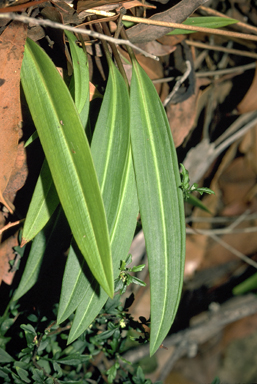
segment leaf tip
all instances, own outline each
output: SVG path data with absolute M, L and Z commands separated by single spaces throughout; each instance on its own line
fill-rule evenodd
M 20 246 L 21 248 L 29 242 L 29 240 L 23 237 L 22 238 Z

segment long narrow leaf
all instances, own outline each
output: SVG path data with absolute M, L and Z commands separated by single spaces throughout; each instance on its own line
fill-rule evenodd
M 134 234 L 138 209 L 133 170 L 129 148 L 129 97 L 124 81 L 114 65 L 110 62 L 110 71 L 106 90 L 94 134 L 91 148 L 107 214 L 107 220 L 110 232 L 111 246 L 114 266 L 118 274 L 119 260 L 126 256 Z M 83 271 L 83 265 L 74 259 L 80 256 L 71 249 L 66 267 L 64 277 L 58 317 L 59 323 L 69 316 L 78 306 L 83 297 L 83 300 L 76 313 L 69 340 L 74 340 L 88 327 L 107 300 L 107 296 L 102 289 L 95 291 L 97 287 L 88 274 Z M 81 293 L 84 286 L 84 298 Z
M 81 254 L 80 250 L 76 247 L 76 243 L 72 240 L 68 256 L 62 281 L 62 287 L 59 305 L 58 308 L 57 322 L 58 324 L 66 320 L 75 310 L 83 299 L 84 297 L 88 295 L 88 290 L 95 292 L 91 286 L 94 281 L 93 277 L 88 271 L 88 267 L 86 263 Z
M 183 22 L 183 24 L 191 26 L 196 26 L 210 28 L 221 28 L 238 22 L 238 20 L 224 17 L 216 17 L 202 16 L 200 17 L 191 17 L 187 19 Z M 174 29 L 174 30 L 168 33 L 168 35 L 188 34 L 195 33 L 197 32 L 193 31 L 180 29 Z
M 106 219 L 102 198 L 89 147 L 79 116 L 67 88 L 50 59 L 36 43 L 28 39 L 25 47 L 24 58 L 21 73 L 22 86 L 48 162 L 57 192 L 77 244 L 86 260 L 94 276 L 109 295 L 113 296 L 113 278 L 112 263 L 109 238 Z
M 131 155 L 130 154 L 124 177 L 124 181 L 123 194 L 120 200 L 119 210 L 113 230 L 111 234 L 111 245 L 113 257 L 114 272 L 114 276 L 117 277 L 119 273 L 118 269 L 120 260 L 126 257 L 130 247 L 133 238 L 136 225 L 136 221 L 138 210 L 137 196 L 134 172 Z M 95 318 L 107 300 L 108 298 L 106 294 L 100 286 L 100 291 L 97 291 L 98 283 L 95 287 L 91 284 L 91 280 L 90 279 L 85 287 L 87 290 L 86 294 L 77 309 L 73 321 L 69 336 L 68 343 L 72 342 L 86 330 Z
M 151 355 L 156 351 L 169 331 L 178 307 L 183 281 L 185 242 L 185 224 L 182 192 L 179 188 L 180 178 L 176 152 L 165 112 L 158 95 L 151 81 L 136 61 L 134 60 L 130 94 L 131 104 L 131 129 L 132 149 L 140 211 L 149 263 L 151 298 L 151 318 L 150 351 Z
M 74 101 L 81 119 L 83 126 L 85 130 L 88 119 L 89 105 L 89 71 L 88 66 L 87 57 L 83 50 L 76 45 L 76 38 L 70 31 L 65 31 L 65 33 L 68 38 L 70 46 L 72 61 L 73 65 L 74 85 L 75 88 Z
M 23 237 L 27 242 L 34 238 L 45 225 L 47 223 L 58 204 L 59 200 L 49 167 L 47 161 L 45 160 L 42 167 L 29 207 L 23 229 Z M 75 105 L 80 115 L 81 120 L 83 120 L 83 124 L 85 127 L 88 119 L 89 105 L 89 73 L 87 59 L 85 54 L 82 49 L 77 46 L 75 42 L 76 40 L 75 36 L 71 33 L 67 31 L 66 33 L 70 43 L 71 53 L 74 71 L 74 79 L 75 93 L 74 97 Z
M 26 217 L 23 230 L 23 238 L 25 238 L 27 242 L 33 239 L 44 227 L 50 218 L 57 207 L 59 203 L 59 198 L 57 194 L 55 186 L 53 182 L 51 174 L 47 161 L 45 159 L 42 167 L 40 173 Z
M 49 252 L 54 253 L 59 251 L 60 247 L 62 247 L 65 239 L 69 238 L 70 230 L 67 221 L 62 208 L 59 205 L 59 207 L 51 218 L 47 224 L 37 235 L 33 241 L 22 277 L 18 287 L 14 295 L 13 300 L 17 300 L 30 290 L 37 281 L 44 256 Z
M 91 146 L 91 150 L 102 194 L 110 233 L 116 214 L 118 208 L 119 196 L 121 192 L 122 178 L 128 155 L 130 135 L 129 134 L 129 96 L 123 79 L 113 63 L 110 60 L 110 68 L 108 81 L 100 111 L 97 121 Z M 80 293 L 81 288 L 85 283 L 85 277 L 83 273 L 83 264 L 79 270 L 74 258 L 76 257 L 73 249 L 71 249 L 64 275 L 60 302 L 58 314 L 58 321 L 62 321 L 72 313 L 79 304 L 83 297 Z M 74 261 L 74 269 L 68 266 Z M 72 283 L 74 288 L 70 289 Z

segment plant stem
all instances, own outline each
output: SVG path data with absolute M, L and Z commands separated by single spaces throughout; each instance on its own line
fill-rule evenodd
M 111 43 L 110 44 L 110 45 L 112 49 L 114 56 L 115 59 L 120 72 L 124 79 L 127 87 L 129 90 L 129 85 L 125 70 L 124 69 L 119 53 L 115 44 Z M 103 30 L 107 36 L 111 36 L 111 34 L 108 27 L 106 23 L 101 23 L 103 28 Z

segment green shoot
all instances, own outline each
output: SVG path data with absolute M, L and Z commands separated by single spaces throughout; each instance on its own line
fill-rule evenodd
M 181 168 L 182 169 L 180 175 L 181 175 L 181 179 L 182 185 L 181 183 L 180 187 L 183 192 L 183 196 L 185 201 L 187 201 L 189 199 L 190 195 L 193 191 L 196 191 L 200 193 L 200 195 L 203 195 L 203 193 L 212 194 L 216 194 L 211 189 L 204 187 L 198 188 L 198 185 L 199 184 L 195 183 L 190 186 L 189 172 L 186 170 L 183 164 L 180 164 Z
M 122 260 L 121 259 L 119 271 L 120 270 L 119 276 L 115 281 L 115 292 L 120 291 L 120 295 L 121 294 L 125 293 L 127 287 L 132 283 L 143 286 L 147 286 L 146 285 L 143 281 L 136 277 L 129 274 L 128 272 L 138 272 L 142 270 L 145 266 L 144 264 L 142 265 L 135 266 L 132 268 L 127 268 L 127 267 L 132 261 L 132 256 L 130 253 L 126 259 L 127 260 Z

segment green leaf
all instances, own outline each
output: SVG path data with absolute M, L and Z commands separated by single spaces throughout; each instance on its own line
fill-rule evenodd
M 191 17 L 187 19 L 183 22 L 183 24 L 191 26 L 196 26 L 210 28 L 214 29 L 219 28 L 225 27 L 232 24 L 238 23 L 238 20 L 230 18 L 222 17 L 216 17 L 202 16 L 200 17 Z M 196 31 L 185 30 L 181 29 L 174 29 L 174 30 L 168 33 L 167 35 L 188 34 L 192 33 L 196 33 Z
M 88 66 L 87 57 L 85 53 L 82 48 L 78 47 L 76 43 L 76 38 L 70 31 L 65 31 L 66 36 L 67 36 L 69 41 L 72 59 L 74 75 L 74 84 L 75 88 L 74 101 L 81 119 L 83 127 L 85 128 L 88 120 L 89 104 L 89 71 Z
M 0 347 L 0 363 L 9 363 L 15 361 L 5 350 Z
M 197 186 L 196 191 L 200 193 L 201 196 L 203 193 L 211 194 L 215 194 L 214 191 L 213 191 L 210 189 L 206 187 L 202 187 L 198 188 Z
M 220 384 L 220 379 L 217 377 L 215 377 L 211 384 Z
M 116 224 L 110 236 L 111 238 L 111 246 L 113 258 L 113 265 L 117 267 L 114 270 L 114 275 L 119 276 L 119 266 L 120 258 L 128 253 L 133 237 L 136 226 L 136 220 L 138 213 L 138 208 L 135 181 L 131 155 L 130 155 L 124 176 L 123 177 L 123 193 L 120 198 L 119 205 L 120 209 L 116 220 Z M 86 294 L 76 310 L 69 336 L 68 343 L 72 342 L 86 330 L 96 317 L 108 298 L 105 292 L 101 288 L 97 291 L 98 285 L 92 286 L 89 280 L 86 287 L 87 291 Z
M 35 381 L 36 379 L 37 384 L 39 383 L 41 384 L 45 384 L 44 378 L 45 378 L 43 371 L 42 371 L 38 369 L 34 369 L 33 371 L 33 375 L 32 377 Z
M 140 211 L 149 263 L 151 300 L 151 319 L 150 352 L 151 356 L 156 351 L 169 331 L 175 317 L 179 303 L 183 281 L 185 250 L 185 226 L 183 194 L 179 187 L 181 183 L 176 152 L 166 114 L 158 95 L 151 81 L 137 62 L 133 59 L 133 68 L 131 84 L 131 129 L 132 149 Z
M 23 324 L 19 327 L 21 328 L 26 332 L 33 335 L 33 337 L 36 336 L 36 332 L 34 328 L 34 327 L 29 324 Z
M 90 272 L 90 271 L 74 240 L 72 240 L 66 264 L 62 282 L 62 288 L 58 312 L 57 322 L 58 324 L 62 322 L 68 318 L 73 311 L 77 308 L 79 304 L 82 300 L 84 296 L 88 295 L 89 290 L 91 294 L 93 293 L 91 284 L 95 285 L 95 280 Z
M 24 146 L 25 149 L 28 145 L 29 145 L 36 139 L 38 138 L 38 134 L 36 130 L 29 138 L 26 142 Z
M 57 372 L 57 378 L 61 377 L 63 376 L 63 372 L 59 364 L 57 364 L 54 360 L 53 365 L 54 370 Z
M 59 198 L 57 194 L 50 170 L 46 160 L 45 160 L 42 167 L 33 195 L 26 218 L 23 231 L 23 237 L 27 242 L 34 238 L 38 232 L 42 229 L 50 218 L 59 203 Z M 85 127 L 88 119 L 89 105 L 89 74 L 87 58 L 82 49 L 77 46 L 75 42 L 76 40 L 75 36 L 71 33 L 67 31 L 66 36 L 67 34 L 69 40 L 74 71 L 75 93 L 75 105 L 80 115 L 82 122 Z M 38 136 L 37 131 L 31 136 L 31 140 Z
M 143 270 L 145 266 L 145 264 L 141 265 L 135 266 L 132 268 L 131 267 L 131 271 L 134 272 L 139 272 Z
M 140 279 L 136 277 L 132 276 L 132 281 L 130 282 L 141 286 L 146 286 L 146 283 L 144 282 Z
M 21 280 L 17 289 L 13 297 L 13 301 L 17 300 L 25 294 L 28 290 L 32 288 L 37 281 L 44 256 L 45 255 L 50 252 L 53 254 L 56 249 L 56 253 L 63 244 L 63 239 L 65 239 L 69 236 L 70 230 L 65 216 L 63 210 L 61 206 L 59 206 L 55 213 L 45 227 L 38 234 L 33 241 L 31 248 Z
M 30 203 L 30 205 L 26 217 L 23 230 L 23 243 L 32 240 L 41 230 L 47 223 L 57 207 L 59 202 L 59 198 L 54 185 L 48 164 L 45 158 L 40 174 Z
M 0 378 L 3 378 L 5 380 L 4 383 L 10 383 L 11 381 L 9 377 L 8 378 L 8 373 L 11 373 L 4 367 L 1 368 L 0 366 Z
M 105 331 L 101 333 L 98 336 L 97 334 L 97 339 L 100 340 L 104 340 L 109 339 L 112 335 L 113 337 L 113 335 L 115 331 L 115 327 L 114 329 Z
M 257 273 L 255 273 L 244 281 L 233 288 L 233 291 L 232 291 L 234 295 L 238 295 L 243 294 L 250 291 L 255 290 L 257 289 Z
M 30 383 L 31 381 L 28 377 L 29 372 L 25 370 L 24 369 L 17 366 L 16 367 L 15 366 L 17 373 L 22 380 L 27 383 Z
M 203 210 L 204 211 L 205 211 L 211 214 L 211 211 L 202 203 L 200 199 L 199 199 L 195 196 L 191 194 L 190 193 L 186 201 L 186 202 Z
M 61 359 L 59 359 L 56 361 L 60 364 L 71 365 L 77 365 L 84 362 L 85 362 L 91 359 L 90 355 L 81 355 L 78 353 L 74 354 L 68 354 L 70 355 Z
M 105 206 L 110 237 L 114 269 L 118 269 L 119 258 L 128 251 L 136 224 L 137 202 L 133 180 L 133 172 L 129 149 L 130 142 L 129 133 L 129 113 L 128 109 L 129 99 L 128 92 L 124 80 L 112 62 L 110 70 L 107 86 L 92 140 L 91 150 Z M 88 272 L 83 273 L 84 266 L 77 251 L 71 250 L 68 259 L 64 275 L 58 317 L 58 323 L 64 321 L 78 306 L 83 298 L 84 302 L 84 308 L 80 318 L 76 315 L 70 333 L 73 341 L 89 326 L 104 304 L 107 298 L 101 290 L 96 292 L 97 286 Z M 91 304 L 94 315 L 87 317 L 87 313 L 90 309 Z M 129 194 L 128 188 L 131 188 L 132 200 Z M 127 232 L 123 230 L 127 226 Z M 84 291 L 84 295 L 80 292 Z
M 117 374 L 117 368 L 118 370 L 120 366 L 119 363 L 116 362 L 112 367 L 107 370 L 108 379 L 108 383 L 113 383 L 113 381 L 114 381 Z
M 108 230 L 102 198 L 89 147 L 79 116 L 67 87 L 58 73 L 53 63 L 41 48 L 31 40 L 27 39 L 21 73 L 22 84 L 28 105 L 39 135 L 40 140 L 48 162 L 58 195 L 75 239 L 94 276 L 107 293 L 112 297 L 114 289 L 112 263 Z
M 106 89 L 98 118 L 96 124 L 91 146 L 91 150 L 103 198 L 108 224 L 109 232 L 112 233 L 117 223 L 117 218 L 120 209 L 119 202 L 123 194 L 123 177 L 128 159 L 130 147 L 129 116 L 129 97 L 125 82 L 121 75 L 111 60 L 109 60 L 109 75 Z

